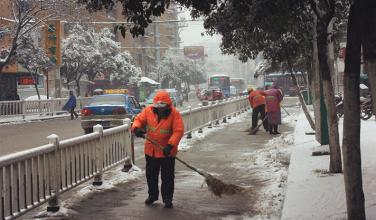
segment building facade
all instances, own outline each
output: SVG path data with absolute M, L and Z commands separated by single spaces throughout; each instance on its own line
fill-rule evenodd
M 122 50 L 129 51 L 136 63 L 142 70 L 142 75 L 147 76 L 156 69 L 156 67 L 168 49 L 175 49 L 179 47 L 179 25 L 177 21 L 178 17 L 178 9 L 172 3 L 170 7 L 162 17 L 156 18 L 156 22 L 149 25 L 144 34 L 146 35 L 133 38 L 128 31 L 123 39 L 120 33 L 116 33 L 115 40 L 119 42 Z M 54 15 L 48 19 L 55 19 L 61 22 L 60 42 L 66 36 L 74 25 L 79 24 L 91 27 L 98 31 L 104 28 L 108 28 L 113 31 L 116 25 L 123 23 L 127 20 L 122 13 L 122 5 L 118 2 L 112 10 L 105 10 L 91 13 L 85 9 L 82 5 L 77 5 L 76 0 L 47 1 L 40 3 L 45 1 L 38 1 L 38 8 L 45 9 L 39 15 L 40 18 L 50 14 Z M 15 22 L 12 15 L 12 2 L 18 0 L 2 0 L 0 3 L 0 46 L 2 52 L 11 46 L 12 38 L 12 30 L 14 30 Z M 28 72 L 15 62 L 13 62 L 4 68 L 0 74 L 2 79 L 0 85 L 3 84 L 12 89 L 11 93 L 15 94 L 18 89 L 25 89 L 25 85 L 20 87 L 17 80 L 21 75 L 24 76 Z M 41 87 L 42 92 L 47 89 L 43 84 L 49 85 L 49 96 L 56 97 L 60 97 L 64 86 L 60 77 L 60 72 L 58 67 L 47 73 L 40 73 L 45 79 Z M 42 24 L 40 27 L 35 29 L 33 33 L 37 39 L 39 46 L 43 47 L 46 40 L 43 33 L 45 29 Z M 6 99 L 14 99 L 9 96 Z M 3 96 L 0 100 L 5 100 Z

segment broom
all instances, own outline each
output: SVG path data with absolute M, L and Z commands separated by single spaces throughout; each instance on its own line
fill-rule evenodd
M 255 135 L 257 131 L 261 126 L 267 118 L 267 115 L 266 115 L 260 124 L 249 132 L 249 135 Z
M 200 169 L 194 167 L 176 156 L 176 159 L 187 167 L 196 172 L 205 178 L 205 180 L 208 186 L 210 191 L 215 195 L 219 197 L 221 197 L 222 194 L 227 195 L 233 195 L 240 192 L 244 190 L 244 188 L 237 186 L 233 184 L 227 184 L 211 175 L 208 173 Z M 145 139 L 149 141 L 156 146 L 163 150 L 163 146 L 156 141 L 146 136 L 145 135 Z

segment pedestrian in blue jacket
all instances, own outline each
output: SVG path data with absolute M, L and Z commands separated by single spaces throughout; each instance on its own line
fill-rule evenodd
M 78 114 L 75 112 L 76 104 L 76 98 L 73 93 L 73 91 L 70 91 L 69 94 L 70 95 L 69 99 L 65 105 L 64 104 L 63 110 L 65 110 L 69 112 L 70 112 L 71 116 L 71 120 L 73 120 L 75 115 L 75 118 L 78 118 Z

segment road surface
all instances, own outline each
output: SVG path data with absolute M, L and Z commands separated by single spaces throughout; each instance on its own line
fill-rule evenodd
M 79 136 L 84 134 L 80 124 L 80 120 L 72 120 L 68 117 L 64 118 L 59 118 L 42 121 L 37 121 L 24 123 L 14 124 L 8 124 L 0 125 L 0 156 L 24 150 L 43 145 L 49 143 L 46 137 L 52 134 L 57 134 L 61 140 L 74 137 Z M 187 106 L 196 106 L 201 102 L 195 99 L 184 103 L 184 106 L 179 108 L 179 109 L 183 110 L 187 108 Z

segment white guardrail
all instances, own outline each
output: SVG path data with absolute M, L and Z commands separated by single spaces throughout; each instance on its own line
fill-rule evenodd
M 131 165 L 131 161 L 134 157 L 134 150 L 131 132 L 131 123 L 129 119 L 124 119 L 124 125 L 104 130 L 101 125 L 95 125 L 93 133 L 65 140 L 60 141 L 58 136 L 53 134 L 48 137 L 49 143 L 45 145 L 1 157 L 0 158 L 0 219 L 14 219 L 42 204 L 48 202 L 47 211 L 56 211 L 59 209 L 58 200 L 58 195 L 71 189 L 82 183 L 94 178 L 93 186 L 102 184 L 102 175 L 104 171 L 122 163 L 126 166 Z M 213 123 L 217 123 L 221 120 L 225 121 L 227 117 L 246 111 L 249 107 L 247 98 L 243 97 L 234 98 L 192 109 L 181 112 L 184 121 L 186 133 L 189 137 L 192 131 L 200 129 Z
M 46 114 L 53 115 L 60 112 L 64 112 L 62 109 L 65 104 L 68 100 L 68 98 L 55 98 L 57 99 L 41 100 L 33 100 L 25 101 L 27 100 L 17 101 L 0 101 L 0 117 L 17 116 L 23 116 L 23 118 L 29 115 L 42 114 Z M 90 97 L 82 97 L 84 98 L 79 97 L 77 100 L 77 108 L 80 109 L 85 106 L 89 104 Z

